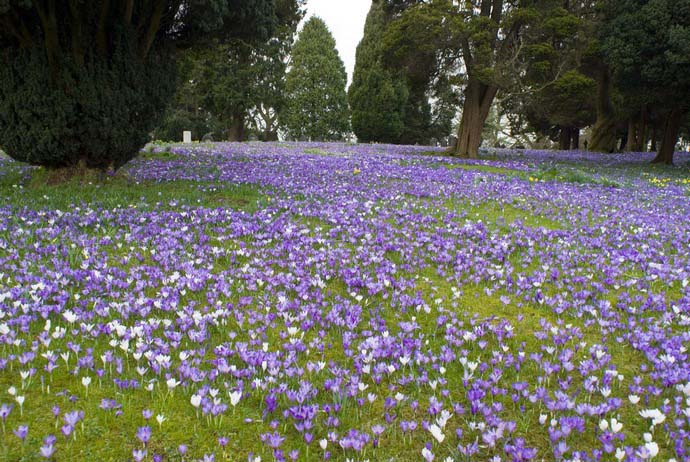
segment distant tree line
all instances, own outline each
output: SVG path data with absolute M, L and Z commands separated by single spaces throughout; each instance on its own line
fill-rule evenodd
M 323 20 L 315 16 L 304 24 L 296 41 L 298 26 L 304 16 L 304 0 L 275 0 L 276 26 L 268 39 L 260 42 L 238 38 L 228 41 L 217 41 L 183 52 L 177 66 L 181 83 L 161 125 L 155 131 L 154 135 L 157 139 L 180 141 L 184 130 L 191 130 L 196 139 L 239 141 L 250 139 L 273 141 L 282 136 L 289 139 L 327 141 L 342 140 L 351 132 L 349 110 L 346 91 L 347 73 L 337 51 L 335 41 Z
M 325 22 L 313 17 L 296 33 L 305 13 L 303 0 L 0 0 L 0 148 L 16 159 L 53 168 L 81 166 L 100 169 L 117 168 L 135 156 L 151 135 L 172 141 L 191 128 L 196 139 L 235 140 L 255 139 L 341 140 L 353 133 L 362 142 L 426 144 L 452 140 L 451 150 L 458 156 L 477 157 L 480 146 L 500 131 L 508 130 L 515 139 L 547 139 L 565 149 L 582 147 L 585 130 L 589 149 L 602 152 L 656 150 L 655 162 L 671 163 L 678 138 L 690 131 L 690 0 L 373 0 L 359 47 L 352 82 L 346 93 L 347 75 Z
M 589 128 L 588 148 L 600 152 L 658 150 L 655 162 L 671 163 L 678 138 L 690 128 L 688 117 L 690 104 L 690 0 L 475 0 L 459 2 L 448 0 L 373 0 L 363 39 L 358 48 L 354 79 L 349 91 L 353 129 L 358 138 L 367 141 L 424 143 L 450 132 L 449 124 L 456 112 L 460 115 L 454 152 L 459 156 L 476 157 L 491 110 L 497 110 L 498 118 L 508 122 L 513 136 L 532 134 L 557 142 L 561 149 L 582 147 L 581 130 Z
M 195 139 L 206 137 L 213 140 L 243 141 L 251 137 L 266 141 L 278 140 L 279 117 L 286 107 L 286 72 L 297 28 L 304 15 L 304 0 L 274 0 L 275 14 L 275 24 L 269 37 L 259 40 L 252 37 L 239 37 L 228 40 L 213 40 L 201 46 L 182 51 L 178 61 L 179 87 L 162 123 L 155 131 L 154 138 L 171 141 L 181 141 L 183 130 L 191 130 Z

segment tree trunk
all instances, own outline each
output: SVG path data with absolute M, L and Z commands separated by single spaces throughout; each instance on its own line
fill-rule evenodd
M 617 139 L 616 134 L 616 122 L 614 117 L 611 99 L 611 75 L 610 70 L 607 66 L 602 64 L 597 77 L 597 119 L 592 131 L 592 135 L 589 147 L 592 151 L 605 152 L 610 153 L 615 151 L 616 143 Z
M 653 126 L 650 141 L 651 144 L 650 149 L 651 152 L 655 152 L 657 149 L 658 133 L 657 126 L 656 122 Z
M 627 151 L 632 152 L 642 152 L 645 139 L 646 119 L 645 110 L 643 109 L 640 113 L 636 114 L 629 119 L 628 124 L 628 129 L 626 147 Z
M 228 141 L 244 141 L 245 136 L 244 115 L 245 114 L 239 113 L 232 115 L 232 123 L 228 131 Z
M 571 146 L 573 132 L 571 127 L 560 127 L 559 148 L 561 150 L 569 150 Z
M 571 149 L 575 150 L 579 150 L 580 140 L 580 129 L 576 127 L 574 127 L 573 129 L 572 127 L 571 140 Z
M 54 0 L 50 0 L 44 5 L 40 2 L 35 4 L 41 24 L 43 28 L 44 43 L 49 65 L 53 74 L 57 76 L 59 64 L 57 61 L 59 56 L 59 49 L 60 45 L 58 31 L 58 23 L 56 15 L 56 6 Z
M 623 152 L 626 149 L 627 145 L 627 133 L 625 132 L 623 132 L 620 137 L 620 141 L 618 150 L 619 152 Z
M 637 152 L 642 152 L 646 150 L 647 126 L 647 112 L 646 108 L 642 110 L 638 127 L 637 142 L 635 148 Z
M 277 115 L 271 116 L 270 111 L 265 111 L 260 106 L 259 113 L 264 123 L 263 135 L 263 141 L 278 141 L 277 129 L 276 125 Z
M 460 126 L 458 130 L 458 139 L 456 147 L 456 155 L 462 157 L 476 159 L 478 156 L 479 148 L 481 144 L 481 133 L 488 116 L 490 109 L 498 90 L 497 86 L 487 85 L 474 78 L 470 78 L 468 85 L 465 91 L 465 98 Z
M 626 150 L 631 152 L 634 151 L 634 147 L 636 143 L 636 121 L 631 117 L 628 122 L 628 129 L 627 138 L 625 146 Z
M 680 128 L 684 112 L 679 109 L 674 109 L 667 115 L 660 147 L 658 153 L 651 163 L 664 163 L 668 165 L 673 165 L 673 157 L 678 138 Z

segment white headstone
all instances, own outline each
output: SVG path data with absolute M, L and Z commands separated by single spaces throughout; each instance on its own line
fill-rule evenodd
M 190 131 L 184 131 L 183 134 L 183 142 L 186 143 L 191 143 L 192 141 L 192 132 Z

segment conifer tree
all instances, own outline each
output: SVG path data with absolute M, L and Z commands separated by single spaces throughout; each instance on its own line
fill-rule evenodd
M 286 106 L 282 119 L 289 136 L 294 139 L 301 139 L 315 141 L 329 141 L 342 139 L 350 130 L 349 111 L 346 92 L 347 76 L 344 65 L 337 52 L 335 40 L 323 20 L 317 17 L 313 17 L 305 23 L 293 48 L 291 65 L 286 78 Z
M 356 62 L 353 75 L 353 80 L 348 93 L 352 116 L 352 129 L 360 142 L 375 142 L 398 143 L 405 129 L 405 109 L 408 93 L 404 75 L 400 72 L 396 73 L 385 67 L 382 61 L 382 42 L 388 20 L 382 0 L 374 0 L 366 20 L 363 38 L 357 47 Z
M 186 48 L 212 39 L 225 40 L 233 38 L 248 40 L 267 37 L 275 22 L 274 0 L 0 0 L 0 147 L 14 159 L 52 168 L 81 166 L 102 169 L 120 167 L 136 155 L 160 120 L 166 105 L 174 93 L 176 48 Z

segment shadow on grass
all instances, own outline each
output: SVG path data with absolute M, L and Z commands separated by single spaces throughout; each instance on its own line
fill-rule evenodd
M 5 197 L 7 205 L 37 209 L 49 208 L 64 210 L 79 206 L 107 209 L 124 208 L 156 208 L 173 209 L 184 206 L 194 207 L 239 209 L 251 212 L 258 208 L 260 195 L 258 186 L 249 184 L 203 183 L 191 181 L 159 182 L 145 181 L 134 181 L 123 171 L 111 176 L 90 172 L 84 175 L 61 179 L 57 184 L 53 175 L 45 169 L 32 169 L 15 167 L 0 178 L 0 193 Z

